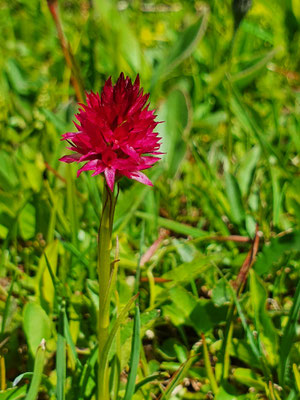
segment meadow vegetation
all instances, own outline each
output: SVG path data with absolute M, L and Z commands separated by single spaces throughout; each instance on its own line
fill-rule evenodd
M 299 2 L 295 0 L 255 0 L 244 19 L 235 27 L 231 1 L 205 0 L 157 1 L 59 0 L 60 19 L 76 63 L 72 73 L 65 59 L 55 25 L 46 0 L 0 0 L 0 393 L 0 400 L 27 399 L 89 400 L 96 398 L 98 285 L 97 274 L 97 240 L 104 178 L 85 172 L 76 178 L 77 166 L 57 161 L 67 152 L 61 134 L 74 130 L 72 121 L 78 108 L 72 75 L 86 91 L 100 91 L 109 75 L 115 82 L 121 71 L 135 80 L 137 73 L 146 92 L 150 92 L 151 107 L 157 109 L 159 123 L 157 130 L 162 138 L 163 159 L 147 173 L 154 184 L 152 188 L 125 178 L 121 180 L 113 231 L 113 249 L 118 242 L 118 276 L 110 310 L 112 324 L 138 288 L 140 316 L 138 325 L 133 306 L 116 329 L 116 336 L 109 353 L 111 399 L 137 399 L 295 400 L 300 398 L 300 329 L 298 321 L 300 304 L 299 262 L 300 242 L 300 101 Z M 136 375 L 128 379 L 129 371 L 136 369 Z

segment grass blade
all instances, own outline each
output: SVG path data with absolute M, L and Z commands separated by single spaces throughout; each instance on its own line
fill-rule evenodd
M 72 166 L 68 163 L 67 170 L 67 200 L 69 219 L 71 223 L 71 233 L 72 243 L 76 248 L 78 245 L 78 240 L 77 236 L 78 232 L 78 219 L 76 209 L 76 205 L 75 203 L 77 198 L 75 190 L 75 184 L 74 179 L 72 173 Z
M 28 386 L 27 384 L 19 387 L 16 387 L 8 389 L 4 392 L 0 392 L 0 400 L 12 400 L 23 399 L 26 395 L 26 393 Z
M 38 394 L 43 372 L 45 357 L 46 345 L 46 341 L 43 339 L 37 350 L 36 355 L 35 361 L 34 365 L 33 378 L 30 385 L 29 390 L 26 396 L 25 400 L 33 400 L 37 399 Z
M 127 315 L 132 305 L 136 299 L 137 299 L 138 295 L 136 295 L 131 298 L 123 309 L 118 317 L 114 323 L 105 345 L 103 349 L 101 362 L 98 368 L 99 368 L 99 381 L 103 381 L 104 380 L 105 372 L 105 368 L 109 353 L 111 347 L 114 339 L 119 328 L 123 322 Z
M 287 400 L 297 400 L 298 396 L 296 392 L 294 392 L 296 391 L 292 389 L 287 398 Z
M 151 89 L 155 88 L 154 87 L 161 78 L 167 75 L 186 58 L 191 54 L 193 50 L 202 38 L 205 32 L 206 31 L 209 13 L 209 7 L 203 7 L 202 14 L 201 16 L 194 24 L 189 26 L 185 31 L 179 34 L 177 39 L 174 44 L 170 49 L 169 54 L 166 55 L 154 71 L 152 80 L 151 85 Z
M 293 370 L 295 378 L 296 386 L 299 393 L 300 395 L 300 374 L 297 366 L 294 362 L 293 366 Z
M 82 372 L 79 384 L 80 390 L 79 397 L 78 395 L 78 400 L 83 400 L 88 382 L 91 375 L 94 367 L 98 358 L 98 346 L 99 345 L 95 346 L 88 360 L 85 364 Z
M 232 93 L 233 95 L 231 101 L 231 106 L 232 112 L 236 115 L 244 129 L 255 137 L 259 143 L 263 152 L 264 152 L 266 159 L 268 160 L 269 155 L 273 155 L 278 161 L 281 165 L 281 161 L 277 153 L 269 142 L 266 140 L 261 131 L 247 109 L 242 100 L 239 92 L 236 87 L 232 86 Z
M 13 387 L 17 386 L 22 379 L 31 378 L 33 376 L 33 372 L 26 372 L 21 374 L 15 378 L 12 384 Z
M 110 386 L 110 391 L 112 399 L 113 400 L 118 400 L 118 396 L 120 384 L 120 380 L 121 370 L 119 354 L 118 350 L 117 349 L 116 353 L 113 358 L 111 365 Z M 118 334 L 117 332 L 117 336 L 118 338 Z
M 59 317 L 58 325 L 57 348 L 56 359 L 57 381 L 57 400 L 65 400 L 65 389 L 66 367 L 66 349 L 64 333 L 64 324 L 65 304 L 63 303 L 60 310 Z
M 235 291 L 231 285 L 225 277 L 220 269 L 216 266 L 215 266 L 225 281 L 230 291 L 238 313 L 241 320 L 242 325 L 246 333 L 247 338 L 252 351 L 257 360 L 261 363 L 261 355 L 259 347 L 256 342 L 254 338 L 253 334 L 248 325 L 247 322 L 246 318 L 240 304 L 239 300 Z
M 195 238 L 200 238 L 206 236 L 207 236 L 207 232 L 205 232 L 201 230 L 191 226 L 178 222 L 168 219 L 160 217 L 157 217 L 157 222 L 159 226 L 170 230 L 174 232 Z M 139 211 L 135 211 L 135 215 L 140 218 L 151 221 L 153 219 L 153 215 L 151 214 Z
M 142 387 L 148 383 L 152 382 L 156 380 L 161 377 L 164 377 L 163 373 L 155 373 L 151 375 L 150 375 L 138 382 L 135 386 L 135 393 Z
M 299 281 L 295 292 L 293 305 L 290 311 L 289 318 L 285 328 L 281 342 L 280 349 L 280 372 L 279 377 L 281 385 L 284 385 L 287 370 L 288 362 L 289 355 L 292 347 L 296 332 L 296 327 L 300 309 L 300 281 Z
M 65 310 L 64 313 L 64 335 L 66 342 L 69 346 L 71 351 L 71 353 L 78 367 L 82 368 L 82 365 L 78 357 L 74 343 L 72 339 L 70 330 L 67 316 Z
M 245 212 L 243 206 L 241 192 L 237 181 L 235 177 L 235 176 L 230 173 L 226 173 L 225 175 L 226 189 L 227 195 L 230 205 L 232 219 L 235 223 L 239 225 L 244 221 L 245 217 Z
M 203 346 L 204 361 L 205 367 L 207 374 L 208 379 L 209 379 L 212 390 L 212 392 L 216 395 L 218 391 L 218 387 L 214 373 L 211 364 L 208 349 L 206 341 L 205 336 L 204 334 L 201 334 Z
M 140 347 L 141 344 L 140 339 L 140 312 L 139 307 L 140 306 L 136 305 L 135 310 L 135 315 L 133 331 L 132 345 L 131 349 L 130 370 L 124 400 L 131 400 L 135 390 L 135 384 L 137 373 L 139 363 Z
M 160 400 L 167 400 L 171 395 L 174 389 L 179 382 L 183 379 L 195 360 L 196 355 L 192 352 L 191 354 L 187 361 L 180 366 L 178 370 L 174 373 L 170 381 L 165 390 L 160 398 Z

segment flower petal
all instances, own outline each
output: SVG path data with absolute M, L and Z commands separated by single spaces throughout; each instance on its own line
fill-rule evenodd
M 128 173 L 122 172 L 123 174 L 129 178 L 133 179 L 141 183 L 151 186 L 153 186 L 153 185 L 149 178 L 144 174 L 140 172 L 136 172 Z
M 111 191 L 113 192 L 115 179 L 115 172 L 116 172 L 114 168 L 105 168 L 104 173 L 106 180 L 107 183 Z
M 76 153 L 75 154 L 67 155 L 64 156 L 59 159 L 59 161 L 66 162 L 66 163 L 70 163 L 79 161 L 79 159 L 81 155 L 82 154 Z
M 105 166 L 103 163 L 102 165 L 96 168 L 94 172 L 91 176 L 95 176 L 100 174 L 105 170 Z
M 88 162 L 85 165 L 77 171 L 77 177 L 84 171 L 96 170 L 97 168 L 101 168 L 102 165 L 103 167 L 103 172 L 104 168 L 103 164 L 101 160 L 93 160 Z
M 123 145 L 122 144 L 121 148 L 125 154 L 126 154 L 132 158 L 135 161 L 139 160 L 140 156 L 139 155 L 133 147 L 127 144 Z

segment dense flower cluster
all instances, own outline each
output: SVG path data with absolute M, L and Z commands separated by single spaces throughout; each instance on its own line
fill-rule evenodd
M 102 91 L 101 95 L 92 92 L 86 95 L 87 105 L 80 104 L 81 108 L 76 116 L 79 123 L 74 123 L 79 132 L 69 132 L 64 134 L 62 140 L 67 140 L 71 146 L 67 149 L 73 150 L 73 154 L 64 156 L 59 160 L 69 163 L 86 161 L 85 165 L 78 171 L 78 177 L 82 171 L 94 170 L 92 176 L 104 173 L 109 189 L 113 191 L 115 180 L 123 176 L 133 179 L 148 185 L 152 185 L 151 181 L 140 171 L 151 167 L 159 158 L 160 139 L 154 130 L 159 122 L 155 122 L 154 110 L 149 110 L 149 104 L 146 104 L 149 98 L 149 94 L 144 94 L 141 88 L 138 75 L 133 85 L 129 77 L 125 78 L 122 72 L 117 82 L 113 87 L 110 77 L 106 82 Z

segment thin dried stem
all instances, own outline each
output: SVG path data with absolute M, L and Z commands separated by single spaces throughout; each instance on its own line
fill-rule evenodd
M 78 68 L 71 50 L 70 44 L 68 42 L 64 34 L 61 21 L 59 15 L 58 4 L 58 0 L 47 0 L 48 7 L 53 18 L 56 28 L 58 36 L 64 56 L 67 64 L 71 71 L 71 82 L 76 94 L 77 101 L 83 104 L 84 100 L 84 92 L 83 87 Z

